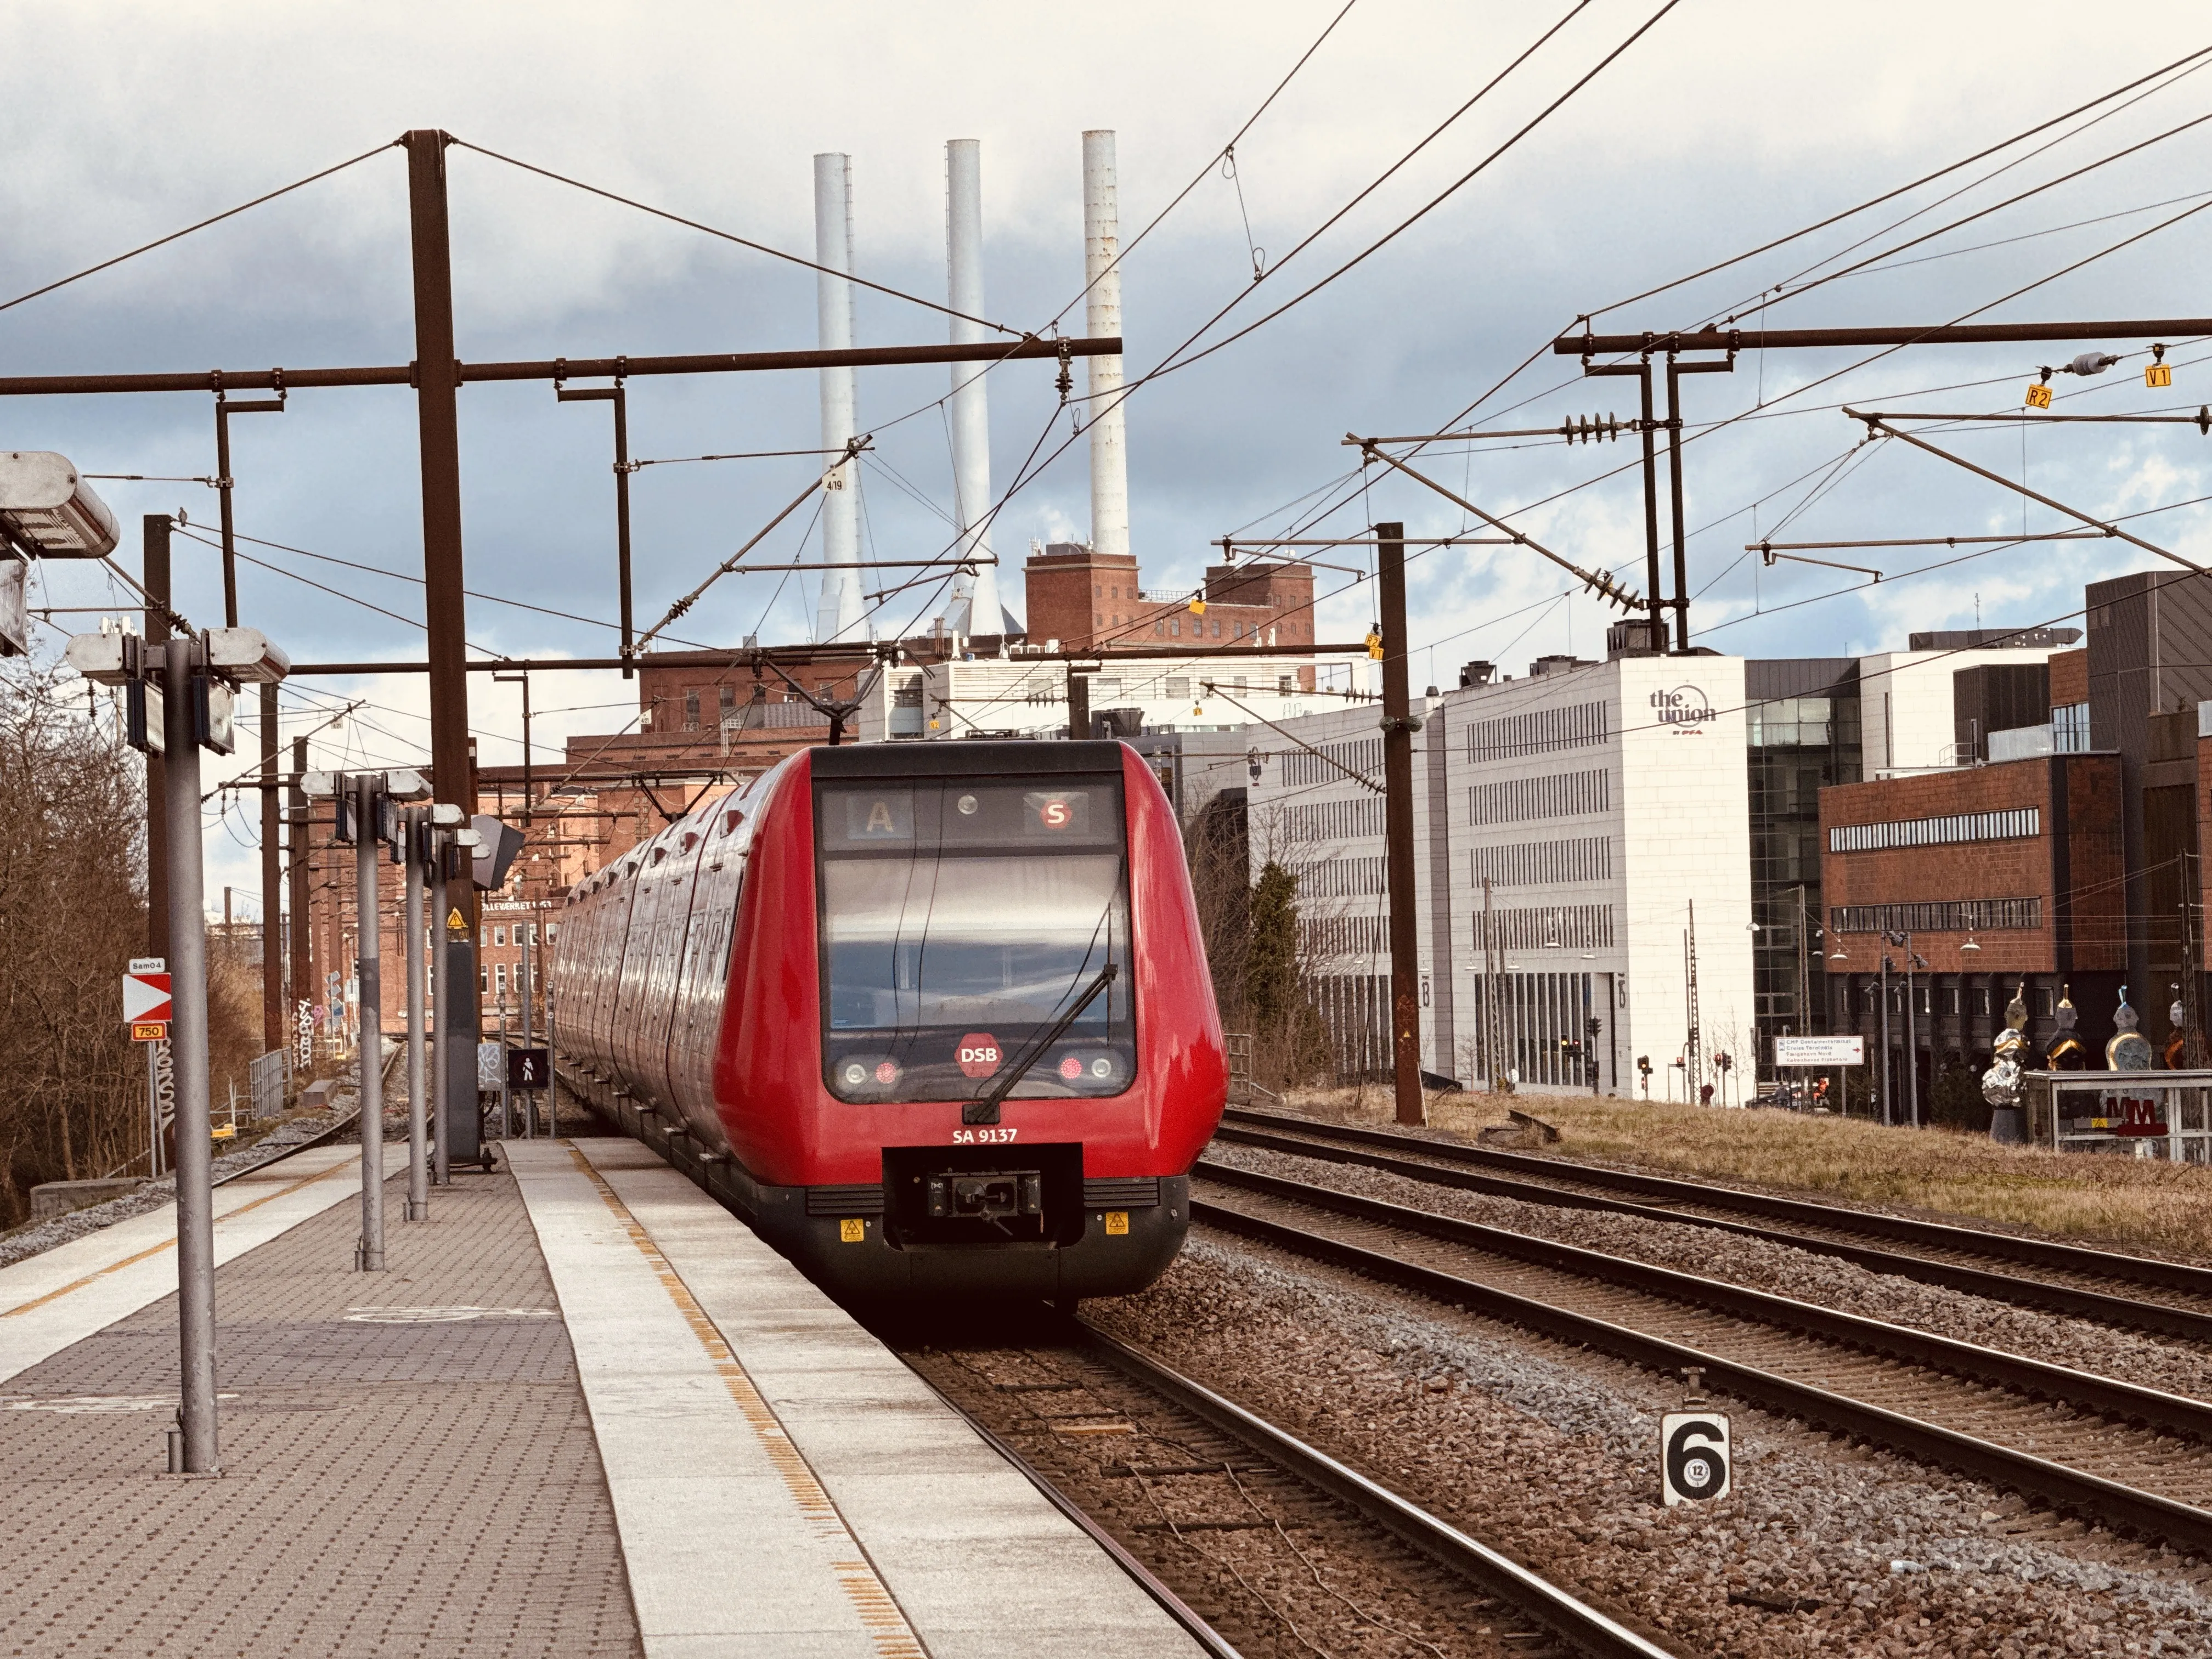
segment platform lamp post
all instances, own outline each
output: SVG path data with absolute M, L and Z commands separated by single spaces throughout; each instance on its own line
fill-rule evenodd
M 378 856 L 380 845 L 396 864 L 406 853 L 402 805 L 428 799 L 429 790 L 419 773 L 404 769 L 385 772 L 309 773 L 303 791 L 311 798 L 330 798 L 334 804 L 334 842 L 355 847 L 357 941 L 357 1057 L 362 1225 L 354 1261 L 357 1272 L 385 1271 L 383 1166 L 381 938 Z
M 1905 951 L 1905 1022 L 1909 1120 L 1913 1127 L 1921 1127 L 1917 1093 L 1917 1053 L 1914 975 L 1915 966 L 1925 969 L 1929 965 L 1925 958 L 1917 954 L 1912 948 L 1913 934 L 1908 931 L 1893 931 L 1885 935 L 1889 944 Z
M 1840 1073 L 1839 1086 L 1841 1091 L 1838 1097 L 1838 1109 L 1844 1116 L 1848 1116 L 1848 1073 Z M 1850 960 L 1839 940 L 1826 958 L 1831 963 L 1846 962 Z M 1884 1057 L 1885 1067 L 1887 1064 L 1887 1052 L 1885 1048 Z
M 220 1471 L 216 1395 L 205 930 L 199 750 L 232 753 L 237 686 L 281 682 L 289 662 L 258 630 L 228 627 L 195 635 L 186 627 L 157 646 L 123 634 L 83 635 L 70 641 L 67 661 L 88 679 L 125 690 L 133 745 L 163 756 L 172 994 L 171 1037 L 175 1082 L 180 1403 L 170 1444 L 169 1473 L 210 1475 Z

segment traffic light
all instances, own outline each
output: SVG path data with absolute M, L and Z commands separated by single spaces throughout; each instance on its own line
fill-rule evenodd
M 1648 1079 L 1653 1069 L 1649 1055 L 1638 1055 L 1636 1062 L 1638 1072 Z
M 1717 1069 L 1723 1073 L 1728 1073 L 1732 1067 L 1732 1058 L 1726 1051 L 1715 1054 L 1713 1062 Z

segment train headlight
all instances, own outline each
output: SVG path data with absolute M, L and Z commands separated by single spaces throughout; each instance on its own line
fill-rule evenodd
M 1103 1080 L 1112 1077 L 1115 1069 L 1113 1061 L 1109 1057 L 1101 1056 L 1092 1060 L 1090 1069 L 1093 1077 Z
M 856 1060 L 848 1062 L 839 1070 L 842 1081 L 849 1088 L 860 1088 L 865 1086 L 870 1079 L 868 1070 L 863 1063 Z
M 963 794 L 957 799 L 957 809 L 962 816 L 974 816 L 979 809 L 979 802 L 977 797 L 972 794 Z

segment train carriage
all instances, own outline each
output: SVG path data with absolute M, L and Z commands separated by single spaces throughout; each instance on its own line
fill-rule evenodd
M 828 1287 L 863 1300 L 942 1292 L 1067 1300 L 1140 1289 L 1171 1261 L 1188 1226 L 1188 1172 L 1225 1103 L 1227 1066 L 1176 820 L 1156 780 L 1133 751 L 1117 743 L 946 742 L 804 750 L 739 789 L 717 793 L 568 896 L 554 974 L 568 1080 L 633 1129 L 657 1121 L 676 1162 Z

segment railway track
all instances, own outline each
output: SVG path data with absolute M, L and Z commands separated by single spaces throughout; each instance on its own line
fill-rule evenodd
M 1606 1211 L 1711 1228 L 1849 1261 L 1872 1271 L 2037 1310 L 2212 1345 L 2212 1269 L 1676 1179 L 1609 1170 L 1561 1159 L 1460 1146 L 1411 1134 L 1231 1108 L 1216 1136 L 1231 1144 L 1360 1166 L 1444 1186 L 1554 1206 Z M 1756 1215 L 1764 1225 L 1736 1219 Z
M 1662 1372 L 1700 1367 L 1711 1385 L 1765 1408 L 1981 1479 L 2085 1520 L 2212 1559 L 2212 1405 L 1638 1261 L 1201 1159 L 1193 1194 L 1193 1219 L 1301 1253 Z
M 1239 1659 L 1239 1650 L 1217 1626 L 1249 1629 L 1268 1648 L 1299 1649 L 1332 1620 L 1403 1652 L 1594 1656 L 1594 1659 L 1659 1659 L 1669 1650 L 1286 1431 L 1077 1318 L 1039 1328 L 1036 1342 L 926 1347 L 898 1344 L 902 1357 L 1030 1480 L 1101 1546 L 1216 1659 Z

